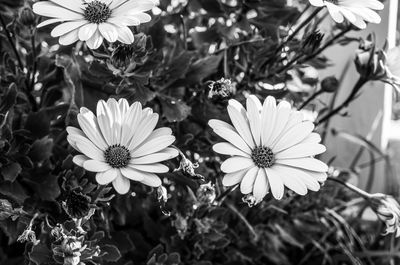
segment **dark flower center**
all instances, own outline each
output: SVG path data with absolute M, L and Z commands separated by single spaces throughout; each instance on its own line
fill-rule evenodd
M 104 3 L 97 0 L 95 0 L 89 3 L 85 3 L 84 18 L 89 22 L 98 24 L 106 22 L 111 15 L 112 12 L 108 6 Z
M 260 147 L 257 147 L 252 150 L 251 157 L 254 162 L 256 165 L 257 166 L 261 168 L 268 168 L 272 166 L 274 164 L 275 160 L 274 155 L 271 149 L 267 147 L 262 146 L 258 146 Z
M 114 145 L 107 148 L 107 149 L 104 153 L 104 155 L 106 162 L 114 168 L 119 168 L 126 167 L 130 161 L 131 157 L 129 150 L 125 147 L 118 144 L 119 145 Z

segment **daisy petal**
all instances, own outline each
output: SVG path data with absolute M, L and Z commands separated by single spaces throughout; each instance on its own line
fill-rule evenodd
M 131 164 L 137 165 L 146 164 L 150 164 L 167 160 L 177 157 L 180 153 L 174 148 L 167 148 L 157 153 L 153 153 L 145 156 L 134 158 L 131 160 Z
M 269 186 L 266 174 L 264 169 L 262 168 L 261 167 L 258 171 L 258 173 L 254 183 L 253 194 L 256 199 L 257 202 L 260 202 L 267 194 L 269 190 Z
M 133 158 L 138 157 L 144 156 L 149 154 L 158 152 L 164 149 L 169 146 L 175 141 L 175 137 L 171 135 L 165 135 L 151 140 L 138 147 L 138 148 L 131 152 L 131 155 Z
M 320 144 L 305 144 L 301 143 L 301 144 L 296 145 L 285 150 L 275 154 L 275 159 L 287 159 L 296 158 L 307 157 L 317 155 L 325 152 L 326 151 L 326 147 Z
M 215 152 L 226 155 L 237 156 L 249 157 L 250 159 L 250 155 L 242 151 L 231 144 L 227 142 L 221 142 L 223 143 L 218 143 L 216 144 L 212 147 Z
M 269 183 L 272 194 L 274 198 L 278 200 L 282 199 L 282 198 L 284 194 L 284 184 L 281 177 L 280 172 L 275 169 L 275 167 L 270 167 L 272 168 L 265 168 Z
M 107 171 L 103 172 L 101 172 L 96 174 L 96 181 L 101 185 L 106 185 L 110 183 L 116 178 L 118 174 L 118 170 L 113 168 Z
M 159 187 L 162 183 L 160 178 L 156 175 L 152 173 L 143 172 L 144 178 L 141 182 L 146 185 L 153 187 Z
M 260 102 L 256 96 L 252 95 L 250 95 L 247 99 L 246 105 L 247 107 L 247 115 L 252 134 L 256 145 L 259 146 L 261 145 L 261 112 L 262 106 Z
M 276 120 L 277 110 L 276 105 L 276 101 L 274 97 L 268 96 L 264 102 L 261 117 L 261 141 L 264 146 L 270 146 L 271 142 L 271 140 L 270 140 Z
M 245 141 L 249 147 L 254 148 L 255 145 L 254 142 L 251 131 L 250 132 L 249 122 L 246 115 L 246 111 L 242 105 L 237 101 L 233 99 L 232 98 L 229 102 L 227 109 L 232 123 L 239 134 Z
M 272 149 L 274 152 L 278 152 L 288 148 L 299 143 L 305 139 L 314 129 L 314 124 L 311 122 L 303 122 L 294 126 L 283 134 L 281 138 L 277 141 L 275 145 Z
M 124 167 L 126 168 L 121 168 L 120 170 L 123 176 L 134 181 L 138 181 L 139 182 L 143 181 L 143 180 L 145 176 L 143 173 L 143 172 L 137 170 L 131 167 Z
M 327 172 L 328 170 L 328 166 L 324 163 L 317 159 L 311 158 L 297 158 L 295 159 L 286 159 L 276 160 L 276 164 L 284 165 L 299 168 L 320 172 Z
M 100 46 L 103 42 L 103 38 L 100 33 L 99 30 L 96 30 L 94 34 L 93 34 L 91 38 L 86 41 L 87 46 L 91 49 L 96 49 L 100 47 Z
M 230 173 L 244 169 L 254 165 L 254 164 L 253 160 L 249 158 L 236 156 L 237 157 L 233 157 L 229 158 L 222 163 L 221 166 L 221 171 L 223 171 L 225 173 Z
M 154 163 L 152 164 L 147 164 L 139 165 L 131 164 L 129 165 L 130 167 L 141 171 L 155 173 L 165 173 L 169 171 L 169 169 L 167 166 L 160 163 Z
M 84 162 L 90 159 L 90 158 L 84 155 L 76 155 L 74 156 L 72 161 L 77 165 L 83 167 Z
M 112 168 L 111 167 L 110 165 L 104 162 L 99 161 L 95 160 L 88 160 L 83 163 L 83 167 L 88 171 L 93 172 L 102 172 L 107 171 Z
M 78 41 L 78 30 L 76 29 L 64 35 L 60 36 L 59 40 L 59 44 L 66 46 L 70 45 Z
M 254 166 L 247 170 L 246 169 L 246 174 L 244 175 L 242 180 L 240 184 L 240 189 L 242 194 L 248 194 L 252 192 L 254 187 L 254 183 L 256 179 L 259 169 L 259 168 Z
M 98 28 L 102 36 L 108 41 L 112 43 L 116 41 L 118 38 L 118 33 L 117 28 L 113 25 L 109 23 L 103 23 L 99 24 Z
M 223 176 L 222 184 L 225 186 L 233 186 L 241 182 L 245 174 L 247 173 L 248 169 L 244 169 L 242 170 L 230 173 L 225 174 L 224 178 Z
M 96 31 L 98 27 L 97 24 L 93 23 L 89 23 L 83 26 L 79 29 L 78 36 L 81 41 L 86 41 L 90 39 Z
M 126 178 L 121 175 L 121 173 L 118 173 L 118 175 L 112 182 L 114 188 L 118 193 L 122 195 L 128 193 L 128 192 L 130 188 L 130 183 L 129 179 Z

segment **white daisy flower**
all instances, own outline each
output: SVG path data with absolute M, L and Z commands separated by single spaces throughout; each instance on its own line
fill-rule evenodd
M 121 99 L 117 102 L 114 98 L 107 101 L 100 100 L 97 105 L 97 116 L 86 108 L 82 107 L 77 117 L 81 129 L 73 127 L 67 127 L 68 134 L 67 139 L 71 146 L 82 154 L 74 156 L 73 161 L 87 170 L 96 173 L 96 180 L 101 185 L 112 183 L 116 191 L 121 194 L 128 193 L 130 186 L 130 180 L 137 181 L 149 186 L 156 187 L 161 186 L 161 180 L 155 173 L 163 173 L 168 172 L 169 168 L 159 162 L 178 156 L 178 150 L 169 147 L 175 140 L 170 128 L 165 127 L 154 130 L 158 121 L 159 116 L 149 108 L 142 109 L 141 103 L 135 102 L 130 107 L 125 99 Z
M 103 38 L 112 43 L 112 42 L 119 41 L 126 44 L 131 44 L 134 40 L 134 35 L 128 26 L 136 26 L 151 20 L 151 16 L 144 12 L 152 9 L 155 5 L 153 1 L 149 0 L 52 0 L 48 1 L 37 2 L 33 6 L 33 11 L 39 15 L 52 18 L 39 24 L 37 28 L 52 24 L 62 22 L 51 31 L 51 37 L 59 37 L 59 43 L 62 45 L 69 45 L 79 40 L 85 41 L 90 49 L 97 49 L 103 42 Z
M 361 29 L 367 28 L 365 22 L 376 23 L 381 23 L 381 17 L 373 10 L 381 10 L 385 7 L 382 3 L 377 0 L 309 0 L 311 5 L 321 7 L 326 6 L 333 20 L 338 23 L 342 23 L 345 18 L 351 23 L 357 27 Z
M 227 108 L 233 126 L 219 120 L 210 120 L 209 124 L 213 129 L 215 133 L 224 138 L 227 142 L 218 143 L 213 146 L 213 150 L 221 154 L 233 156 L 222 162 L 221 169 L 226 174 L 223 179 L 223 185 L 228 186 L 233 186 L 240 183 L 240 189 L 242 193 L 247 195 L 252 194 L 256 199 L 257 203 L 261 201 L 270 190 L 276 199 L 281 199 L 284 194 L 284 186 L 301 195 L 307 194 L 308 190 L 317 191 L 321 188 L 319 182 L 325 181 L 327 177 L 326 173 L 328 169 L 327 165 L 312 156 L 325 152 L 325 146 L 320 144 L 321 139 L 318 133 L 313 133 L 314 125 L 309 121 L 304 121 L 302 113 L 291 109 L 291 105 L 287 101 L 282 101 L 277 106 L 275 98 L 268 96 L 263 105 L 256 96 L 250 95 L 247 99 L 247 111 L 237 100 L 230 100 Z

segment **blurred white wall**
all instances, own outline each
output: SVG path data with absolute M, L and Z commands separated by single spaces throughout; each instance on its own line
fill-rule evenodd
M 385 146 L 387 139 L 386 126 L 381 126 L 386 123 L 390 118 L 391 106 L 386 105 L 386 110 L 384 110 L 385 102 L 388 104 L 391 95 L 390 88 L 385 88 L 384 84 L 380 82 L 371 82 L 364 86 L 361 96 L 354 101 L 347 110 L 349 116 L 345 117 L 337 116 L 331 119 L 330 128 L 334 128 L 365 136 L 370 132 L 372 124 L 379 114 L 382 118 L 373 137 L 373 142 L 380 147 Z M 321 72 L 321 78 L 326 76 L 335 75 L 338 79 L 342 74 L 343 70 L 349 62 L 348 70 L 343 74 L 343 82 L 336 100 L 336 104 L 341 104 L 359 78 L 353 62 L 358 43 L 355 42 L 345 47 L 336 46 L 326 50 L 325 55 L 332 61 L 333 66 Z M 327 139 L 326 145 L 328 150 L 324 157 L 325 162 L 336 155 L 333 165 L 339 167 L 348 167 L 359 149 L 359 146 L 344 139 L 336 137 L 329 133 Z M 390 7 L 390 1 L 386 1 L 385 6 L 385 10 L 380 13 L 382 20 L 380 25 L 370 24 L 367 30 L 349 33 L 348 36 L 357 37 L 366 37 L 370 32 L 375 32 L 378 47 L 382 46 L 388 37 L 389 21 L 389 11 L 394 9 L 394 5 Z M 386 183 L 384 163 L 380 162 L 376 164 L 375 181 L 374 179 L 373 192 L 383 191 Z M 368 169 L 362 171 L 361 176 L 357 182 L 360 187 L 365 187 L 368 176 Z M 369 161 L 369 157 L 368 152 L 364 152 L 364 154 L 360 160 L 361 163 Z M 326 26 L 325 32 L 329 28 L 329 24 L 334 23 L 329 17 L 325 20 Z M 330 98 L 328 95 L 325 102 L 330 102 Z M 385 90 L 390 89 L 385 95 Z

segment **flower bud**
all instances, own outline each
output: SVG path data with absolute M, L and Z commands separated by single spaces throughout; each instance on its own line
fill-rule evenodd
M 63 204 L 63 207 L 67 214 L 72 218 L 78 218 L 76 219 L 82 218 L 88 215 L 90 208 L 90 204 L 91 198 L 79 192 L 74 191 L 70 191 L 67 195 L 66 200 Z
M 339 82 L 336 77 L 332 76 L 329 76 L 322 80 L 321 85 L 321 90 L 327 93 L 331 93 L 336 92 L 339 87 Z
M 19 11 L 18 18 L 18 22 L 22 25 L 26 26 L 27 27 L 32 27 L 36 26 L 36 16 L 33 12 L 30 6 L 23 6 Z
M 314 53 L 320 46 L 324 37 L 324 34 L 323 34 L 318 31 L 314 31 L 306 37 L 304 41 L 302 43 L 302 50 L 304 54 L 308 54 L 309 55 Z

